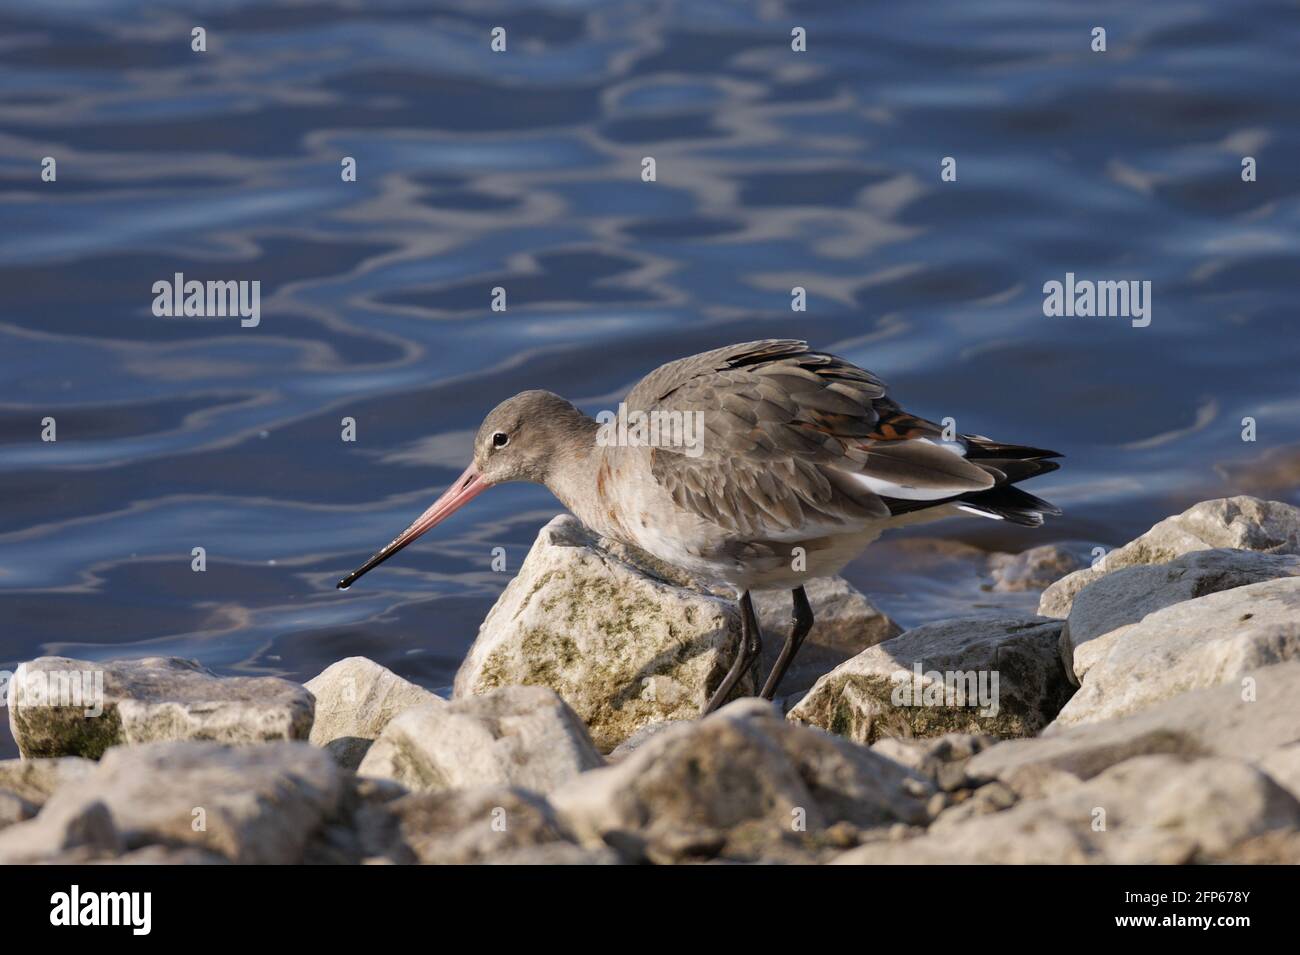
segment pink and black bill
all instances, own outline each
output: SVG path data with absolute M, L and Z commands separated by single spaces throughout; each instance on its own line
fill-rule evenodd
M 459 478 L 423 513 L 397 537 L 337 584 L 338 589 L 346 589 L 360 577 L 398 552 L 440 523 L 491 485 L 480 476 L 472 463 Z

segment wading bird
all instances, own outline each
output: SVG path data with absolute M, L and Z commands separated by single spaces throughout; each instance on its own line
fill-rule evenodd
M 763 340 L 724 347 L 665 364 L 634 385 L 625 402 L 628 415 L 662 413 L 667 420 L 697 419 L 703 426 L 695 441 L 610 441 L 608 429 L 561 397 L 542 390 L 525 391 L 501 403 L 484 419 L 475 439 L 472 463 L 447 491 L 406 530 L 337 585 L 344 588 L 427 532 L 488 487 L 515 480 L 543 484 L 580 520 L 597 533 L 641 549 L 714 586 L 731 587 L 738 596 L 743 632 L 735 660 L 703 710 L 707 714 L 722 704 L 761 652 L 761 637 L 750 594 L 753 589 L 791 589 L 793 594 L 792 630 L 760 692 L 769 701 L 814 622 L 804 585 L 809 579 L 835 574 L 886 529 L 964 512 L 1034 527 L 1059 509 L 1012 485 L 1057 468 L 1056 452 L 1002 443 L 972 434 L 945 436 L 942 426 L 906 412 L 887 395 L 885 384 L 870 372 L 795 340 Z

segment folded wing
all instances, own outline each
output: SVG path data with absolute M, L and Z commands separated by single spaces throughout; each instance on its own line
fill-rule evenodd
M 702 414 L 703 428 L 699 448 L 659 447 L 652 452 L 652 474 L 678 504 L 736 534 L 774 538 L 826 532 L 984 493 L 1052 467 L 1035 468 L 1023 454 L 1049 458 L 1053 453 L 990 442 L 965 435 L 945 442 L 941 426 L 905 412 L 887 396 L 885 384 L 873 374 L 835 356 L 810 350 L 804 341 L 766 340 L 725 347 L 664 365 L 643 379 L 626 399 L 630 410 Z

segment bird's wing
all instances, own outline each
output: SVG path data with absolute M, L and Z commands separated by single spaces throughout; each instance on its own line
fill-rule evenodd
M 844 527 L 866 519 L 892 516 L 892 500 L 939 501 L 994 486 L 996 474 L 965 459 L 962 442 L 943 442 L 941 426 L 906 413 L 887 397 L 885 384 L 873 374 L 835 356 L 810 350 L 804 341 L 766 340 L 725 347 L 664 365 L 644 378 L 627 397 L 627 409 L 697 415 L 703 426 L 696 447 L 658 445 L 652 453 L 652 474 L 678 504 L 732 532 L 777 537 Z

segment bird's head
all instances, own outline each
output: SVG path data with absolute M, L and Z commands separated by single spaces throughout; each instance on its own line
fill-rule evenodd
M 548 391 L 530 389 L 502 402 L 487 415 L 476 434 L 471 463 L 456 481 L 404 531 L 356 570 L 339 582 L 338 587 L 344 590 L 363 575 L 439 524 L 489 487 L 513 481 L 526 481 L 546 484 L 550 474 L 580 447 L 589 444 L 594 423 L 568 401 Z
M 564 398 L 545 390 L 530 390 L 518 394 L 502 402 L 486 416 L 475 437 L 472 468 L 489 484 L 524 481 L 544 484 L 552 471 L 564 457 L 573 439 L 585 433 L 585 422 L 590 420 Z

